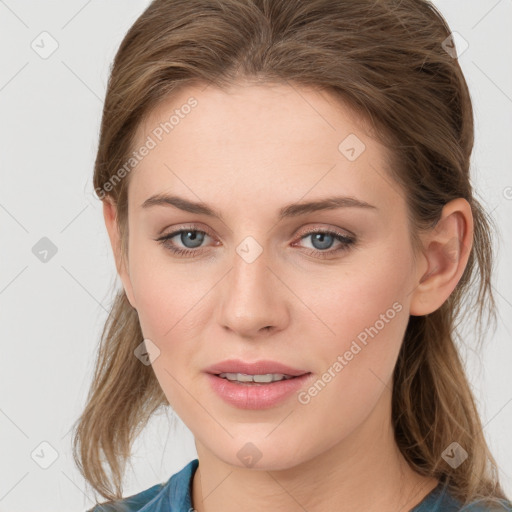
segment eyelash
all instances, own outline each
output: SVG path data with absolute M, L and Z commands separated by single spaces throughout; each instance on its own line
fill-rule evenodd
M 355 244 L 355 239 L 335 231 L 324 229 L 315 229 L 303 234 L 299 239 L 300 240 L 317 233 L 324 234 L 332 236 L 341 243 L 340 247 L 333 250 L 331 249 L 323 251 L 318 249 L 312 249 L 306 248 L 308 254 L 315 256 L 315 257 L 326 258 L 332 255 L 349 250 L 351 246 Z M 192 257 L 200 253 L 202 248 L 194 249 L 178 248 L 170 243 L 170 239 L 184 232 L 192 232 L 204 234 L 213 238 L 208 232 L 196 229 L 194 225 L 189 227 L 185 227 L 156 239 L 163 246 L 177 256 Z

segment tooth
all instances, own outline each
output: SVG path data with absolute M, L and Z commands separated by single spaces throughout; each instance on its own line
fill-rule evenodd
M 273 381 L 274 375 L 272 374 L 266 374 L 264 375 L 255 375 L 253 376 L 254 382 L 263 383 L 268 383 Z
M 266 374 L 252 375 L 240 373 L 220 373 L 218 377 L 225 378 L 230 381 L 247 383 L 250 382 L 263 383 L 267 383 L 290 379 L 294 377 L 283 374 Z
M 251 382 L 253 381 L 253 377 L 254 376 L 245 374 L 239 373 L 238 373 L 234 375 L 236 375 L 236 379 L 241 382 Z

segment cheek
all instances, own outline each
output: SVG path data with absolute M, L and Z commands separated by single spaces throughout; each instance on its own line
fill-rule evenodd
M 379 256 L 345 269 L 336 282 L 332 278 L 321 283 L 316 282 L 314 291 L 305 287 L 301 292 L 312 299 L 311 308 L 328 328 L 320 325 L 322 334 L 317 344 L 317 355 L 323 366 L 319 372 L 331 372 L 324 376 L 328 387 L 339 396 L 343 396 L 342 402 L 349 408 L 353 407 L 352 398 L 357 396 L 359 400 L 374 400 L 391 376 L 409 318 L 407 298 L 409 291 L 408 261 L 406 253 L 381 247 L 375 253 Z M 316 330 L 319 324 L 315 320 Z
M 317 281 L 314 287 L 310 286 L 311 282 L 304 282 L 303 296 L 307 297 L 312 310 L 319 312 L 319 316 L 330 329 L 331 339 L 339 339 L 337 346 L 342 349 L 361 333 L 359 339 L 364 343 L 366 329 L 376 325 L 381 337 L 393 339 L 402 328 L 393 324 L 403 324 L 405 314 L 398 314 L 407 309 L 405 301 L 409 292 L 409 277 L 407 271 L 407 259 L 384 249 L 374 251 L 377 256 L 371 258 L 371 254 L 344 270 L 334 279 L 330 276 L 322 281 Z
M 141 248 L 131 254 L 130 278 L 137 305 L 139 321 L 144 338 L 152 341 L 159 348 L 159 354 L 152 364 L 156 376 L 168 400 L 177 412 L 186 413 L 180 404 L 190 398 L 183 390 L 184 383 L 199 371 L 198 347 L 205 336 L 206 324 L 212 316 L 211 301 L 212 289 L 218 279 L 218 273 L 206 269 L 201 273 L 192 265 L 184 265 L 171 261 L 159 250 L 145 250 Z
M 337 300 L 341 305 L 336 318 L 333 310 L 330 315 L 337 320 L 333 324 L 338 337 L 336 345 L 329 355 L 329 362 L 326 366 L 335 376 L 327 386 L 329 389 L 321 400 L 325 406 L 334 401 L 338 404 L 337 414 L 340 417 L 353 415 L 356 422 L 359 413 L 360 419 L 373 408 L 386 388 L 391 389 L 393 372 L 409 318 L 407 301 L 409 292 L 408 260 L 405 254 L 382 251 L 379 260 L 372 265 L 367 265 L 365 271 L 356 278 L 347 278 L 344 282 L 346 293 L 338 293 Z
M 139 320 L 144 338 L 149 339 L 159 348 L 158 356 L 152 363 L 154 373 L 169 403 L 181 418 L 188 418 L 189 410 L 192 406 L 189 396 L 185 390 L 191 375 L 195 374 L 197 351 L 197 344 L 204 334 L 204 320 L 209 317 L 204 312 L 205 303 L 204 297 L 209 290 L 204 281 L 189 275 L 183 266 L 149 260 L 141 256 L 132 258 L 131 281 L 136 302 Z
M 130 256 L 130 280 L 138 311 L 141 327 L 145 337 L 152 339 L 159 343 L 164 343 L 173 339 L 181 333 L 187 333 L 188 338 L 193 337 L 201 326 L 197 315 L 201 308 L 201 301 L 209 289 L 208 280 L 199 276 L 193 265 L 186 265 L 171 261 L 164 248 L 154 246 L 158 242 L 151 241 L 138 244 L 134 240 L 134 246 Z

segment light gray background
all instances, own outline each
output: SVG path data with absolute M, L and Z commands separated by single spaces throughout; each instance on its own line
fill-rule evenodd
M 141 0 L 0 1 L 0 164 L 2 183 L 0 190 L 0 302 L 2 326 L 0 370 L 0 512 L 84 510 L 92 505 L 92 494 L 74 466 L 70 448 L 70 427 L 80 413 L 89 387 L 99 335 L 111 302 L 113 288 L 120 285 L 103 222 L 100 202 L 93 197 L 92 173 L 109 65 L 126 31 L 149 2 Z M 512 43 L 512 2 L 508 0 L 442 0 L 435 1 L 454 31 L 459 33 L 470 45 L 459 58 L 471 90 L 476 117 L 476 144 L 473 156 L 474 183 L 483 202 L 497 222 L 502 232 L 494 284 L 500 315 L 496 335 L 490 336 L 481 354 L 469 349 L 463 353 L 485 427 L 484 431 L 499 464 L 502 481 L 507 493 L 512 496 L 512 344 L 512 293 L 511 288 L 512 234 L 512 71 L 510 63 Z M 155 418 L 134 446 L 133 468 L 126 477 L 125 496 L 165 480 L 196 456 L 192 435 L 172 413 Z M 45 60 L 30 45 L 45 30 L 58 42 L 58 49 Z M 58 249 L 56 255 L 43 264 L 31 250 L 42 237 L 48 237 Z M 41 442 L 49 443 L 57 453 L 57 460 L 45 470 L 37 463 L 51 462 L 52 450 Z M 173 434 L 168 422 L 175 417 L 176 430 Z

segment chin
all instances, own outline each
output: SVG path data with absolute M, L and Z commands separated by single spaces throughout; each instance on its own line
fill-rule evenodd
M 244 438 L 227 444 L 228 446 L 220 447 L 216 445 L 216 450 L 224 448 L 221 454 L 212 449 L 212 453 L 226 464 L 240 468 L 271 471 L 287 470 L 300 464 L 305 461 L 298 455 L 296 446 L 292 443 L 288 446 L 283 447 L 283 440 L 276 440 L 276 442 L 252 440 Z M 300 443 L 299 439 L 296 443 Z

